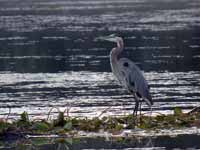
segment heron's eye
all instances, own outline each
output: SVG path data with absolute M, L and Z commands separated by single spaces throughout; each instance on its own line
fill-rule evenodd
M 129 88 L 130 93 L 134 93 L 134 91 L 130 89 Z
M 125 62 L 123 65 L 126 67 L 130 66 L 129 65 L 128 62 Z

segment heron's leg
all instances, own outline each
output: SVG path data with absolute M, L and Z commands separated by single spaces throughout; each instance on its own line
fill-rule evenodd
M 140 101 L 140 107 L 139 105 L 140 113 L 140 117 L 141 115 L 141 111 L 142 101 Z
M 139 118 L 141 124 L 141 115 L 142 117 L 141 112 L 142 101 L 140 101 L 139 105 L 140 117 Z
M 133 110 L 133 116 L 136 117 L 137 117 L 137 115 L 139 104 L 139 102 L 136 97 L 134 112 Z
M 133 111 L 133 125 L 136 126 L 137 124 L 137 114 L 139 103 L 139 102 L 136 97 L 135 106 L 135 107 Z
M 150 116 L 152 116 L 152 106 L 150 106 Z
M 150 106 L 150 117 L 149 118 L 151 124 L 152 111 L 152 106 Z

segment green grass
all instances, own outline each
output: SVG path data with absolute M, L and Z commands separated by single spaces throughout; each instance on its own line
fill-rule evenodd
M 31 121 L 28 116 L 27 112 L 23 112 L 18 120 L 12 122 L 8 122 L 7 119 L 0 119 L 0 136 L 4 135 L 8 133 L 13 133 L 36 134 L 61 134 L 70 133 L 72 134 L 77 131 L 97 132 L 101 130 L 111 132 L 116 134 L 124 129 L 131 129 L 137 127 L 148 130 L 151 129 L 161 129 L 166 128 L 164 129 L 191 127 L 196 127 L 200 128 L 200 112 L 187 113 L 183 113 L 180 108 L 174 108 L 174 114 L 166 115 L 161 114 L 154 117 L 146 116 L 141 115 L 135 118 L 131 115 L 124 116 L 120 117 L 111 117 L 111 116 L 100 118 L 96 117 L 91 119 L 85 118 L 81 118 L 65 117 L 63 112 L 59 112 L 59 113 L 56 119 L 50 121 L 46 120 L 41 120 Z

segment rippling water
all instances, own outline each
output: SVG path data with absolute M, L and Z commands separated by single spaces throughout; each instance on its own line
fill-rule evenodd
M 114 44 L 95 40 L 96 37 L 116 33 L 124 38 L 125 44 L 124 56 L 128 56 L 131 59 L 143 70 L 146 77 L 150 84 L 152 96 L 155 102 L 154 110 L 168 112 L 177 106 L 186 109 L 190 109 L 199 105 L 200 97 L 200 6 L 199 0 L 179 0 L 175 1 L 171 0 L 103 0 L 87 0 L 69 1 L 59 0 L 55 1 L 39 0 L 30 1 L 10 0 L 0 0 L 0 93 L 0 107 L 1 115 L 6 115 L 11 107 L 11 116 L 15 116 L 23 111 L 27 111 L 31 114 L 35 116 L 47 114 L 50 108 L 54 107 L 58 107 L 62 110 L 70 108 L 70 115 L 77 116 L 97 116 L 106 108 L 111 107 L 106 114 L 114 114 L 119 115 L 130 113 L 134 106 L 134 99 L 124 90 L 118 85 L 113 76 L 109 64 L 109 53 Z M 146 110 L 148 106 L 144 105 L 142 109 Z

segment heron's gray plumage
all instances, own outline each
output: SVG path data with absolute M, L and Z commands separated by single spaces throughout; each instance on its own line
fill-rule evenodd
M 149 91 L 148 84 L 139 68 L 130 60 L 126 58 L 120 58 L 117 63 L 116 66 L 118 69 L 119 73 L 116 74 L 116 76 L 119 81 L 121 80 L 121 82 L 120 82 L 128 91 L 132 93 L 136 93 L 138 92 L 148 105 L 152 105 L 152 99 Z M 128 64 L 128 66 L 124 66 L 124 64 Z M 121 71 L 121 75 L 120 73 Z
M 139 68 L 130 60 L 127 58 L 120 58 L 120 55 L 123 50 L 124 46 L 123 39 L 120 37 L 113 37 L 113 36 L 110 38 L 104 39 L 110 41 L 115 42 L 117 43 L 117 47 L 113 48 L 110 54 L 110 61 L 113 74 L 114 74 L 122 86 L 126 88 L 129 92 L 136 96 L 136 103 L 135 107 L 136 113 L 137 115 L 137 112 L 139 100 L 140 99 L 144 100 L 150 107 L 153 105 L 152 99 L 149 91 L 149 87 L 148 84 Z

